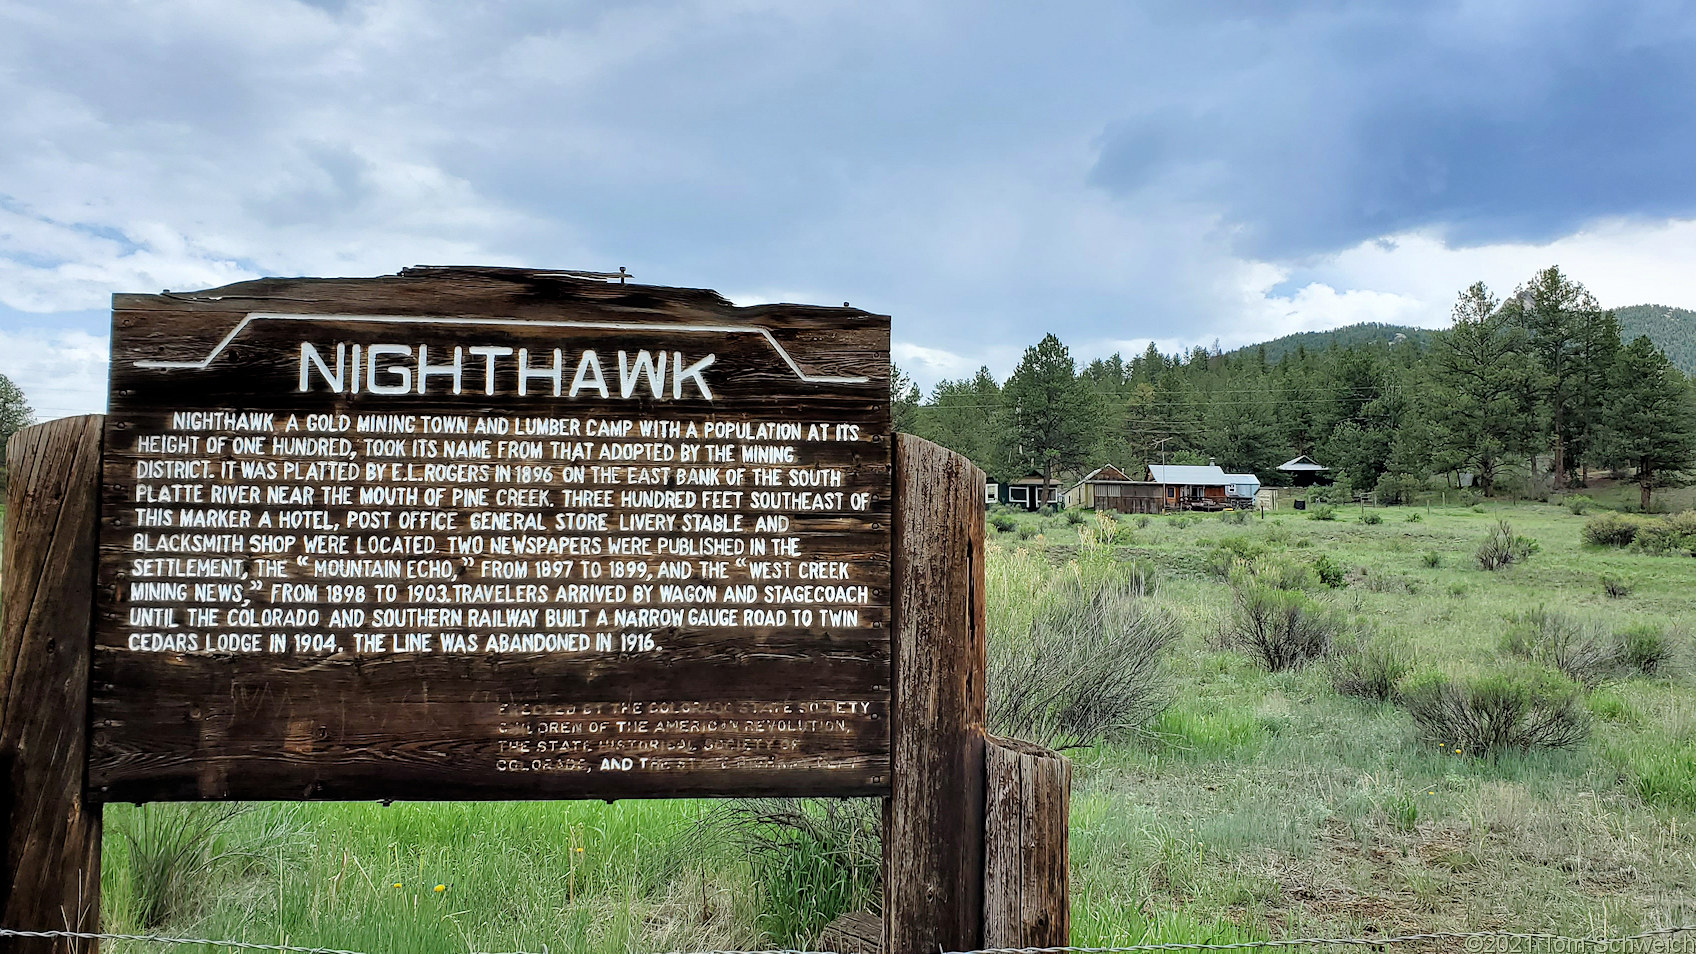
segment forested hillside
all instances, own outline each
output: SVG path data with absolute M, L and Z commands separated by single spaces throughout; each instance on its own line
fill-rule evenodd
M 1621 339 L 1626 343 L 1646 334 L 1675 366 L 1688 375 L 1696 375 L 1696 311 L 1663 305 L 1645 304 L 1612 309 L 1618 320 Z M 1436 332 L 1412 326 L 1377 323 L 1359 323 L 1325 331 L 1296 333 L 1238 349 L 1234 353 L 1262 349 L 1269 361 L 1278 361 L 1300 350 L 1319 351 L 1337 347 L 1352 347 L 1395 342 L 1398 337 L 1424 345 L 1429 344 Z
M 1614 309 L 1619 321 L 1622 340 L 1628 342 L 1642 335 L 1647 335 L 1675 366 L 1687 374 L 1696 374 L 1696 311 L 1662 305 L 1646 304 Z
M 1634 343 L 1642 320 L 1633 309 L 1630 325 L 1599 305 L 1582 284 L 1550 267 L 1503 299 L 1479 282 L 1459 293 L 1451 327 L 1442 332 L 1364 324 L 1323 334 L 1293 336 L 1227 353 L 1198 348 L 1186 354 L 1164 355 L 1153 345 L 1129 358 L 1119 354 L 1080 366 L 1053 334 L 1027 350 L 1017 370 L 1003 383 L 984 368 L 969 379 L 940 382 L 925 399 L 907 384 L 897 388 L 897 425 L 964 453 L 993 475 L 1010 477 L 1032 472 L 1073 477 L 1106 463 L 1133 473 L 1150 460 L 1217 463 L 1279 483 L 1277 465 L 1299 454 L 1312 455 L 1353 489 L 1374 489 L 1382 499 L 1401 500 L 1464 472 L 1487 494 L 1508 484 L 1533 491 L 1580 485 L 1594 472 L 1617 472 L 1639 482 L 1645 507 L 1654 489 L 1684 481 L 1696 458 L 1696 390 L 1658 348 Z M 1657 338 L 1693 313 L 1657 309 Z
M 1410 340 L 1417 344 L 1428 344 L 1433 334 L 1431 330 L 1410 326 L 1368 322 L 1349 325 L 1325 331 L 1295 333 L 1243 348 L 1237 351 L 1264 350 L 1267 360 L 1278 361 L 1301 350 L 1316 351 L 1339 347 L 1354 347 L 1378 344 L 1391 344 L 1401 340 Z

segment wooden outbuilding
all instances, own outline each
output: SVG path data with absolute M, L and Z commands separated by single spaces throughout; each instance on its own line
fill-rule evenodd
M 1151 482 L 1131 480 L 1122 470 L 1107 464 L 1091 472 L 1065 493 L 1064 499 L 1068 507 L 1078 507 L 1129 513 L 1159 513 L 1165 510 L 1165 499 L 1160 485 Z

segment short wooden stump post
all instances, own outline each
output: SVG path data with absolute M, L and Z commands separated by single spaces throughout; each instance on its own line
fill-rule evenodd
M 1060 947 L 1070 944 L 1068 827 L 1071 777 L 1071 763 L 1052 750 L 1017 740 L 989 737 L 985 755 L 986 787 L 984 870 L 984 948 Z

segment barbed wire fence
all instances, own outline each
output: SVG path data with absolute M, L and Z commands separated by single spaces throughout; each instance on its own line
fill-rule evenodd
M 1430 932 L 1399 935 L 1333 938 L 1317 937 L 1219 943 L 1172 942 L 1100 947 L 1072 946 L 1012 948 L 982 948 L 964 952 L 937 952 L 941 954 L 1131 954 L 1166 951 L 1231 951 L 1339 947 L 1381 948 L 1429 942 L 1461 942 L 1463 950 L 1484 953 L 1520 950 L 1521 944 L 1544 945 L 1555 951 L 1585 950 L 1618 951 L 1679 934 L 1696 932 L 1696 925 L 1674 925 L 1629 935 L 1584 937 L 1544 933 L 1503 931 L 1454 932 Z M 0 937 L 138 942 L 166 945 L 194 945 L 238 951 L 263 951 L 284 954 L 374 954 L 346 949 L 223 939 L 187 938 L 154 935 L 67 931 L 35 931 L 0 928 Z M 727 950 L 673 951 L 662 954 L 834 954 L 838 952 L 787 949 Z M 466 952 L 470 954 L 555 954 L 545 946 L 539 951 Z M 1496 946 L 1486 945 L 1485 941 L 1499 942 Z M 1695 943 L 1688 949 L 1696 951 Z

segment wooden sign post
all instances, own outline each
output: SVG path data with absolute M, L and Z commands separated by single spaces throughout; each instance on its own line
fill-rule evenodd
M 887 797 L 887 950 L 969 949 L 985 937 L 986 814 L 982 474 L 957 454 L 889 431 L 888 318 L 846 308 L 731 305 L 713 292 L 587 281 L 572 275 L 511 269 L 421 268 L 377 280 L 265 279 L 199 293 L 114 296 L 110 415 L 30 428 L 12 440 L 0 749 L 13 782 L 2 928 L 89 926 L 97 914 L 98 802 L 218 799 L 497 799 L 787 795 Z M 91 489 L 98 470 L 98 560 Z

